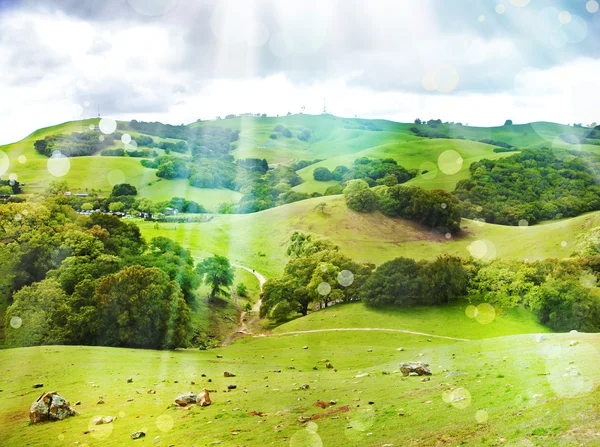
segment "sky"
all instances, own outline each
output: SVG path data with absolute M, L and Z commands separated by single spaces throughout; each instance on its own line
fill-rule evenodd
M 597 0 L 469 0 L 454 2 L 443 0 L 0 0 L 0 144 L 17 141 L 38 128 L 66 121 L 98 116 L 127 120 L 132 119 L 180 124 L 239 113 L 265 113 L 272 116 L 301 112 L 317 114 L 326 109 L 337 116 L 388 119 L 404 122 L 433 118 L 479 126 L 502 125 L 507 118 L 516 123 L 539 121 L 589 124 L 600 120 L 600 13 Z

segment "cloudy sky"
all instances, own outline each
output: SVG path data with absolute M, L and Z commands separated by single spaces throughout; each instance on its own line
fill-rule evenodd
M 0 0 L 0 143 L 14 142 L 39 127 L 97 115 L 98 105 L 102 115 L 118 119 L 158 120 L 177 124 L 243 112 L 275 114 L 298 113 L 304 105 L 307 113 L 321 113 L 325 97 L 328 109 L 336 115 L 384 118 L 411 122 L 415 117 L 460 121 L 474 125 L 499 125 L 510 117 L 515 123 L 544 120 L 566 123 L 599 121 L 600 88 L 600 12 L 597 0 L 495 0 L 454 2 L 439 0 Z

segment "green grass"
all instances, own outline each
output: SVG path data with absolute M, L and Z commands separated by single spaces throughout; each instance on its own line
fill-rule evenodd
M 495 251 L 496 257 L 502 258 L 535 260 L 549 258 L 567 258 L 574 252 L 578 236 L 600 224 L 600 212 L 590 213 L 570 219 L 555 221 L 524 228 L 477 223 L 469 220 L 462 220 L 462 234 L 449 240 L 416 223 L 401 218 L 390 218 L 378 213 L 365 214 L 352 211 L 347 208 L 341 195 L 307 200 L 248 215 L 217 215 L 212 221 L 204 223 L 170 224 L 159 224 L 157 230 L 153 223 L 138 222 L 143 233 L 148 239 L 160 235 L 176 240 L 188 247 L 198 256 L 205 256 L 216 253 L 229 257 L 233 262 L 255 269 L 268 277 L 280 275 L 286 262 L 285 248 L 289 235 L 295 230 L 313 233 L 330 239 L 338 245 L 344 253 L 356 260 L 373 262 L 377 264 L 402 256 L 417 259 L 433 259 L 445 253 L 466 257 L 470 255 L 468 248 L 474 241 L 485 240 Z M 322 202 L 326 202 L 325 214 L 321 214 L 315 207 Z
M 306 317 L 293 320 L 276 328 L 273 333 L 342 328 L 369 328 L 369 327 L 407 330 L 451 337 L 473 339 L 480 339 L 518 334 L 551 332 L 539 323 L 530 312 L 523 309 L 496 310 L 496 316 L 492 322 L 484 325 L 474 319 L 466 317 L 465 310 L 469 303 L 465 302 L 457 305 L 440 307 L 388 308 L 371 308 L 362 303 L 351 303 L 333 306 L 310 314 Z
M 0 351 L 0 370 L 3 374 L 0 431 L 3 446 L 47 446 L 80 445 L 112 447 L 134 443 L 160 445 L 204 445 L 296 446 L 322 445 L 307 442 L 296 444 L 301 435 L 311 435 L 297 417 L 326 414 L 328 410 L 348 406 L 350 411 L 317 418 L 309 427 L 317 433 L 323 445 L 355 446 L 408 445 L 436 445 L 519 446 L 524 440 L 551 447 L 575 444 L 589 447 L 597 445 L 598 401 L 600 335 L 596 334 L 550 334 L 539 344 L 534 335 L 516 335 L 460 342 L 402 334 L 361 331 L 242 339 L 230 346 L 208 351 L 165 352 L 110 348 L 51 346 Z M 44 390 L 57 390 L 72 403 L 80 399 L 79 414 L 64 421 L 33 426 L 28 424 L 28 407 L 42 392 L 31 387 L 36 382 L 44 383 Z M 218 390 L 210 394 L 214 404 L 205 408 L 180 409 L 170 405 L 178 394 L 205 388 Z M 399 362 L 418 359 L 430 363 L 433 375 L 427 383 L 413 377 L 403 380 L 397 369 Z M 455 388 L 467 389 L 470 399 L 458 402 L 466 407 L 460 409 L 443 400 Z M 111 426 L 94 426 L 89 424 L 96 415 L 119 417 Z M 313 406 L 314 401 L 335 399 L 338 403 L 326 411 Z M 532 329 L 529 322 L 518 316 L 512 329 L 518 332 L 520 319 L 526 332 Z M 144 429 L 146 436 L 142 441 L 130 441 L 129 434 Z M 582 376 L 562 377 L 567 367 L 575 367 Z M 479 424 L 475 418 L 478 411 L 486 411 L 487 421 Z M 223 378 L 223 371 L 235 372 L 237 378 Z M 375 317 L 369 324 L 380 324 L 379 315 L 368 315 L 368 319 Z M 225 394 L 224 390 L 231 382 L 238 388 Z M 332 363 L 337 371 L 326 369 L 324 359 Z M 447 319 L 448 326 L 467 316 Z M 251 411 L 262 412 L 263 416 L 250 416 Z M 461 372 L 448 378 L 445 372 Z M 300 390 L 302 384 L 309 384 L 309 390 Z M 96 405 L 100 395 L 106 404 Z M 571 339 L 580 343 L 569 347 Z M 130 376 L 134 383 L 125 383 Z

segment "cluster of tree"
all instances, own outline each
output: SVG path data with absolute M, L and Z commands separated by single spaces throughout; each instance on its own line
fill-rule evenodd
M 69 207 L 50 200 L 42 203 L 12 204 L 0 205 L 0 227 L 4 235 L 0 246 L 0 263 L 3 274 L 0 287 L 2 300 L 9 306 L 6 312 L 6 322 L 19 318 L 23 326 L 14 329 L 6 324 L 6 341 L 9 346 L 24 346 L 42 344 L 80 344 L 158 348 L 171 348 L 186 345 L 189 338 L 189 305 L 200 278 L 193 270 L 191 255 L 177 244 L 164 238 L 157 238 L 147 245 L 136 226 L 108 214 L 96 213 L 88 217 L 78 215 Z M 15 214 L 22 217 L 18 220 L 14 219 Z
M 113 156 L 122 157 L 126 156 L 138 158 L 142 158 L 157 157 L 158 153 L 154 150 L 146 149 L 142 149 L 126 150 L 122 148 L 105 148 L 100 153 L 101 156 Z
M 304 129 L 298 133 L 297 136 L 298 139 L 305 142 L 309 140 L 311 136 L 311 131 L 308 129 Z
M 91 132 L 73 133 L 69 135 L 53 135 L 47 136 L 43 139 L 34 141 L 34 147 L 37 152 L 48 157 L 52 155 L 54 151 L 58 151 L 62 154 L 69 157 L 86 156 L 92 155 L 112 144 L 114 135 L 105 135 L 99 132 L 93 131 Z
M 291 165 L 295 172 L 306 167 L 317 163 L 323 161 L 323 159 L 315 159 L 313 160 L 301 160 L 296 162 Z
M 462 209 L 463 217 L 473 218 L 478 217 L 492 223 L 515 225 L 524 220 L 531 224 L 547 219 L 556 219 L 575 216 L 586 212 L 600 209 L 600 187 L 597 182 L 600 171 L 600 156 L 592 153 L 565 154 L 561 153 L 558 157 L 552 150 L 523 150 L 522 152 L 509 157 L 496 160 L 482 160 L 470 166 L 471 178 L 458 182 L 455 193 L 463 202 Z
M 419 305 L 425 305 L 429 306 L 447 304 L 461 298 L 466 297 L 471 273 L 471 269 L 459 258 L 451 256 L 442 256 L 433 261 L 421 261 L 400 257 L 382 264 L 368 277 L 359 293 L 360 299 L 368 305 L 375 306 L 381 306 L 392 305 L 405 307 Z
M 166 142 L 164 141 L 157 144 L 156 147 L 164 150 L 167 155 L 171 152 L 175 152 L 185 154 L 188 150 L 188 144 L 184 141 L 179 141 L 175 143 L 171 142 Z
M 312 306 L 318 303 L 321 307 L 325 307 L 332 303 L 359 300 L 359 289 L 375 267 L 371 264 L 365 264 L 356 262 L 341 254 L 338 247 L 329 241 L 299 232 L 291 234 L 286 253 L 292 258 L 285 267 L 283 275 L 279 278 L 267 280 L 263 288 L 260 315 L 264 317 L 268 316 L 278 321 L 283 321 L 293 314 L 298 313 L 305 315 Z
M 382 129 L 370 120 L 355 119 L 351 121 L 347 120 L 344 121 L 344 128 L 353 130 L 358 129 L 356 130 L 375 131 L 382 131 Z
M 16 180 L 4 180 L 0 179 L 0 196 L 5 195 L 9 195 L 18 194 L 22 193 L 22 189 L 20 183 Z
M 589 332 L 600 331 L 600 290 L 597 286 L 597 278 L 600 271 L 600 254 L 565 260 L 551 259 L 533 262 L 498 260 L 488 263 L 445 255 L 431 261 L 417 261 L 402 257 L 384 263 L 375 269 L 373 265 L 356 263 L 340 253 L 339 248 L 330 241 L 295 231 L 291 236 L 287 249 L 290 259 L 281 278 L 269 279 L 263 288 L 261 314 L 281 322 L 296 313 L 304 315 L 317 304 L 324 307 L 331 303 L 359 300 L 371 306 L 435 306 L 465 300 L 475 303 L 486 302 L 500 308 L 522 306 L 533 311 L 542 323 L 557 331 L 579 330 Z
M 279 124 L 274 127 L 275 134 L 271 134 L 276 136 L 277 137 L 279 135 L 284 137 L 287 138 L 292 138 L 292 132 L 287 128 L 280 124 Z
M 378 209 L 384 214 L 395 217 L 401 217 L 419 222 L 443 234 L 448 233 L 454 234 L 460 231 L 460 202 L 453 194 L 443 190 L 425 190 L 420 187 L 396 185 L 390 187 L 383 185 L 372 188 L 363 180 L 350 180 L 343 192 L 347 205 L 350 209 L 361 212 L 371 212 Z
M 313 172 L 313 178 L 318 181 L 324 181 L 333 180 L 346 182 L 355 179 L 363 179 L 369 186 L 382 185 L 391 186 L 405 182 L 416 176 L 417 170 L 408 170 L 398 165 L 396 161 L 392 159 L 370 159 L 365 156 L 355 160 L 350 169 L 345 166 L 338 166 L 332 171 L 324 167 L 318 167 Z

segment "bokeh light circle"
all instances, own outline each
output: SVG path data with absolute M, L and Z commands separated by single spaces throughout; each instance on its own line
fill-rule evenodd
M 436 164 L 427 160 L 426 162 L 422 163 L 419 168 L 419 172 L 418 176 L 425 180 L 431 180 L 436 177 L 438 173 L 438 169 Z
M 599 3 L 595 0 L 591 0 L 586 3 L 586 10 L 590 13 L 594 14 L 595 13 L 599 10 Z
M 331 287 L 329 283 L 325 282 L 321 282 L 317 287 L 317 290 L 320 295 L 324 296 L 328 295 L 331 291 Z
M 567 24 L 571 22 L 571 14 L 567 11 L 561 11 L 558 15 L 558 19 L 561 24 Z
M 47 169 L 51 175 L 57 177 L 61 177 L 65 175 L 69 172 L 70 168 L 70 162 L 69 158 L 62 154 L 58 151 L 54 151 L 51 157 L 47 161 Z
M 480 260 L 489 261 L 495 259 L 496 255 L 496 247 L 491 241 L 482 239 L 483 240 L 477 240 L 471 243 L 467 248 L 471 255 L 475 258 Z
M 18 158 L 18 162 L 21 164 L 22 164 L 26 163 L 27 159 L 28 158 L 24 155 L 20 155 Z
M 522 219 L 518 221 L 518 226 L 522 228 L 528 227 L 529 226 L 529 222 L 525 219 Z
M 510 3 L 514 6 L 519 7 L 523 7 L 527 6 L 530 2 L 532 0 L 510 0 Z
M 485 410 L 478 410 L 475 415 L 475 418 L 478 423 L 483 424 L 487 422 L 488 420 L 488 412 Z
M 485 17 L 484 15 L 480 15 L 478 18 L 478 22 L 482 23 L 483 22 L 485 21 Z
M 302 430 L 297 431 L 290 439 L 290 447 L 322 447 L 323 445 L 322 441 L 319 435 L 313 430 L 307 428 Z
M 457 86 L 459 82 L 459 76 L 458 72 L 456 68 L 452 66 L 439 66 L 434 73 L 434 84 L 436 89 L 440 92 L 444 93 L 448 93 L 454 90 Z
M 354 281 L 354 276 L 352 272 L 348 270 L 343 270 L 338 274 L 337 279 L 338 283 L 343 286 L 346 287 L 350 286 Z
M 112 433 L 114 428 L 113 423 L 105 423 L 96 425 L 94 421 L 98 418 L 102 418 L 102 416 L 98 415 L 93 417 L 89 421 L 88 426 L 88 430 L 93 438 L 98 439 L 105 439 L 109 437 Z
M 457 173 L 461 170 L 463 163 L 463 159 L 461 155 L 456 151 L 452 150 L 447 150 L 442 153 L 438 158 L 438 166 L 440 171 L 447 175 L 452 175 Z
M 491 304 L 487 303 L 482 303 L 477 306 L 475 314 L 475 318 L 479 323 L 484 324 L 488 324 L 492 322 L 495 318 L 496 313 L 494 308 Z
M 158 417 L 156 421 L 156 425 L 158 429 L 162 432 L 168 432 L 173 429 L 174 424 L 174 420 L 172 416 L 164 414 Z
M 475 318 L 476 312 L 477 314 L 477 310 L 476 306 L 472 305 L 470 305 L 465 309 L 465 313 L 467 317 L 471 318 Z
M 10 326 L 15 329 L 17 329 L 21 327 L 23 322 L 22 323 L 22 319 L 18 316 L 13 316 L 10 321 Z
M 506 10 L 506 8 L 504 4 L 500 3 L 501 4 L 497 4 L 495 8 L 495 12 L 498 14 L 504 14 Z
M 130 143 L 132 139 L 130 135 L 128 134 L 123 134 L 121 137 L 121 141 L 125 144 L 126 144 Z
M 99 127 L 101 132 L 105 134 L 111 134 L 115 131 L 117 127 L 117 123 L 114 119 L 108 118 L 102 118 L 99 123 Z
M 466 388 L 460 387 L 452 391 L 450 398 L 450 404 L 458 409 L 464 409 L 470 406 L 472 398 L 470 392 Z
M 589 272 L 585 272 L 580 275 L 579 281 L 582 286 L 586 288 L 591 289 L 595 287 L 597 283 L 597 279 L 596 275 L 592 272 L 587 271 Z

